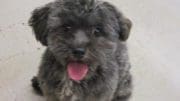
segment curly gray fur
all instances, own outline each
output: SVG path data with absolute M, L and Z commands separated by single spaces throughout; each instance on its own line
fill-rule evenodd
M 41 93 L 47 98 L 47 101 L 127 101 L 131 95 L 132 83 L 131 75 L 129 71 L 130 67 L 126 45 L 126 40 L 128 39 L 131 26 L 131 21 L 123 16 L 114 6 L 107 2 L 96 0 L 57 0 L 42 7 L 38 8 L 33 11 L 31 19 L 29 21 L 30 26 L 32 26 L 36 39 L 42 43 L 43 45 L 47 47 L 42 59 L 38 74 L 33 81 L 33 87 Z M 76 82 L 70 79 L 67 74 L 67 64 L 69 59 L 81 61 L 89 65 L 89 70 L 87 75 L 82 81 Z M 85 55 L 81 58 L 77 58 L 72 54 L 72 50 L 79 47 L 85 49 Z

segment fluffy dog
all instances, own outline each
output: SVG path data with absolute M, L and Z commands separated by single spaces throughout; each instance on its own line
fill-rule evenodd
M 37 76 L 32 80 L 32 84 L 36 91 L 44 95 L 47 99 L 47 101 L 127 101 L 131 94 L 131 90 L 132 86 L 131 81 L 131 76 L 129 71 L 130 67 L 127 50 L 125 42 L 128 38 L 131 26 L 131 22 L 120 13 L 114 6 L 107 2 L 96 0 L 57 0 L 42 7 L 38 8 L 34 10 L 30 19 L 29 23 L 32 27 L 35 34 L 36 39 L 42 43 L 43 45 L 47 47 L 42 59 L 39 72 Z

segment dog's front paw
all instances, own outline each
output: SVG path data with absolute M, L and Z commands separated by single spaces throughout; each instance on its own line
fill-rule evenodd
M 34 90 L 37 94 L 42 96 L 43 94 L 43 93 L 40 87 L 39 82 L 37 77 L 32 77 L 34 78 L 30 81 L 32 82 L 32 86 L 34 89 Z

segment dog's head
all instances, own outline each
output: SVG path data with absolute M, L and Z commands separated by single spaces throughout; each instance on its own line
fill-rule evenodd
M 128 39 L 131 26 L 131 22 L 126 18 L 119 12 L 117 11 L 115 7 L 110 4 L 106 2 L 99 1 L 93 0 L 59 0 L 48 4 L 41 8 L 35 9 L 29 22 L 33 29 L 35 34 L 36 39 L 39 41 L 50 50 L 61 64 L 68 67 L 68 72 L 72 80 L 82 80 L 86 75 L 89 70 L 89 75 L 97 69 L 97 67 L 102 66 L 105 64 L 108 58 L 111 58 L 111 55 L 116 51 L 117 43 L 120 41 L 125 41 Z

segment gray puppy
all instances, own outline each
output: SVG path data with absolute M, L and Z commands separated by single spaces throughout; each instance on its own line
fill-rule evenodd
M 126 18 L 112 5 L 107 2 L 100 1 L 96 0 L 57 0 L 40 8 L 35 9 L 29 22 L 30 26 L 32 26 L 36 39 L 42 43 L 47 48 L 43 56 L 38 75 L 32 80 L 32 84 L 36 91 L 44 95 L 47 99 L 47 101 L 127 101 L 131 94 L 131 76 L 129 71 L 130 67 L 127 51 L 126 44 L 125 42 L 128 38 L 131 26 L 131 22 Z

